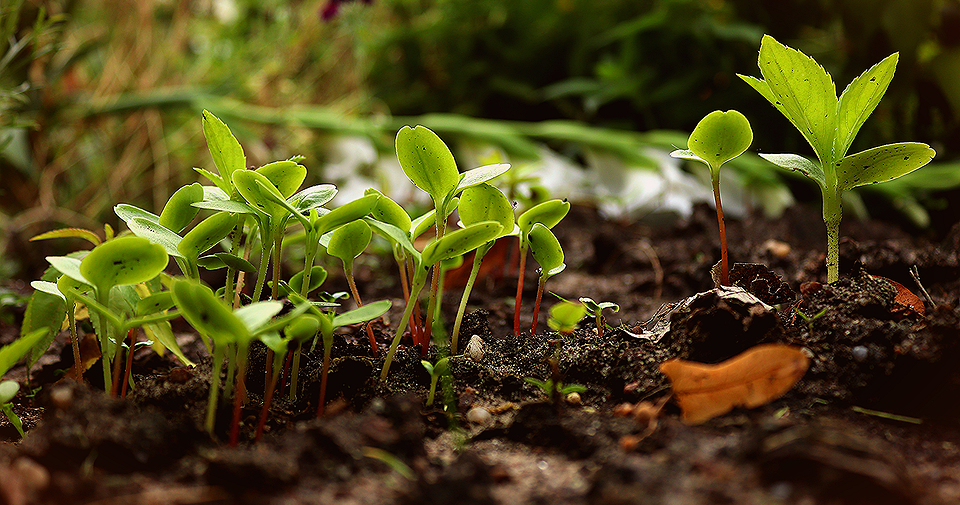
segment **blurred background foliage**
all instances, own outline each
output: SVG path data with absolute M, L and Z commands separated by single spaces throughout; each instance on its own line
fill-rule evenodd
M 198 179 L 191 166 L 212 167 L 200 129 L 199 111 L 206 107 L 224 119 L 243 143 L 250 166 L 303 154 L 315 180 L 334 179 L 345 191 L 353 174 L 365 183 L 388 183 L 376 168 L 391 159 L 392 137 L 402 124 L 421 123 L 433 128 L 470 161 L 503 155 L 527 170 L 530 179 L 557 177 L 556 165 L 594 170 L 611 186 L 629 186 L 622 173 L 659 168 L 666 186 L 688 184 L 700 169 L 674 173 L 658 152 L 685 144 L 686 134 L 708 111 L 735 108 L 747 114 L 757 131 L 753 151 L 810 153 L 791 125 L 735 75 L 759 75 L 756 62 L 760 38 L 765 32 L 817 59 L 831 72 L 840 90 L 859 73 L 894 51 L 901 52 L 897 74 L 885 99 L 861 132 L 853 150 L 906 139 L 931 143 L 939 153 L 936 164 L 889 184 L 868 188 L 863 193 L 874 215 L 895 206 L 918 226 L 948 227 L 957 207 L 950 208 L 942 190 L 960 185 L 956 146 L 960 145 L 960 0 L 521 0 L 286 0 L 5 0 L 0 7 L 0 248 L 0 277 L 35 279 L 44 255 L 71 244 L 25 244 L 30 236 L 62 225 L 100 229 L 103 223 L 117 224 L 111 208 L 121 201 L 159 210 L 172 190 Z M 747 155 L 734 165 L 734 180 L 773 215 L 794 200 L 817 200 L 817 190 Z M 618 194 L 615 206 L 629 207 L 635 195 Z M 594 199 L 613 195 L 595 190 Z

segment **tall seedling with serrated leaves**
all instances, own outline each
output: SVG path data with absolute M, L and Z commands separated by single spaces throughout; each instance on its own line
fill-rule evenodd
M 763 79 L 743 75 L 739 76 L 765 98 L 790 121 L 794 124 L 811 146 L 818 159 L 817 163 L 797 154 L 760 154 L 764 158 L 781 167 L 800 172 L 820 185 L 823 201 L 823 217 L 827 230 L 827 280 L 832 283 L 839 278 L 839 226 L 841 219 L 841 197 L 844 191 L 863 185 L 882 182 L 902 176 L 927 164 L 937 154 L 927 144 L 908 142 L 883 145 L 850 155 L 846 154 L 860 128 L 879 103 L 894 75 L 899 53 L 892 54 L 853 80 L 838 98 L 831 76 L 815 60 L 796 50 L 781 44 L 769 35 L 765 35 L 761 43 L 758 62 Z
M 711 112 L 700 121 L 688 139 L 688 150 L 677 150 L 670 153 L 674 157 L 695 160 L 705 164 L 709 167 L 715 202 L 719 230 L 721 254 L 721 285 L 729 285 L 729 265 L 726 235 L 720 193 L 720 168 L 726 162 L 741 155 L 751 145 L 753 133 L 748 120 L 739 111 L 731 110 L 726 112 L 718 111 Z

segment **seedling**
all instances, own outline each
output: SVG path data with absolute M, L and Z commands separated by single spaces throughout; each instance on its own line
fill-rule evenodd
M 531 333 L 535 335 L 537 330 L 539 310 L 545 283 L 549 278 L 565 270 L 564 255 L 558 240 L 549 229 L 541 223 L 534 223 L 527 237 L 534 258 L 540 265 L 538 287 L 534 309 Z
M 432 131 L 425 127 L 419 125 L 413 128 L 406 126 L 399 131 L 396 138 L 396 149 L 399 162 L 403 171 L 410 181 L 429 195 L 434 202 L 436 234 L 438 240 L 446 235 L 446 217 L 453 211 L 457 204 L 457 195 L 466 188 L 488 181 L 506 172 L 511 167 L 506 164 L 498 164 L 479 167 L 460 175 L 453 155 L 440 138 Z M 425 324 L 424 346 L 429 344 L 439 282 L 439 272 L 434 268 Z M 428 263 L 427 269 L 435 263 Z
M 449 357 L 439 359 L 435 365 L 431 364 L 429 361 L 423 360 L 421 362 L 422 366 L 426 369 L 431 378 L 431 382 L 425 406 L 433 406 L 435 396 L 436 388 L 439 378 L 447 371 L 449 367 L 448 363 Z
M 519 256 L 518 281 L 515 306 L 514 325 L 515 335 L 520 336 L 520 312 L 523 288 L 526 257 L 529 246 L 529 234 L 535 223 L 540 223 L 548 229 L 553 227 L 565 217 L 570 208 L 570 204 L 562 200 L 555 199 L 543 202 L 527 210 L 518 217 L 517 222 L 519 229 Z
M 806 323 L 808 327 L 808 332 L 811 336 L 813 333 L 813 327 L 814 321 L 822 316 L 827 312 L 828 308 L 823 309 L 813 316 L 808 316 L 805 312 L 801 311 L 799 307 L 794 307 L 796 312 Z
M 605 324 L 603 316 L 603 310 L 608 309 L 612 310 L 614 312 L 619 312 L 620 306 L 612 302 L 596 302 L 592 299 L 587 297 L 582 297 L 578 299 L 586 308 L 588 313 L 595 318 L 598 335 L 599 338 L 603 336 Z
M 831 76 L 814 60 L 801 52 L 781 44 L 769 35 L 765 35 L 761 43 L 758 62 L 763 79 L 740 75 L 742 79 L 763 96 L 799 130 L 815 152 L 819 162 L 794 154 L 760 154 L 763 158 L 781 167 L 800 172 L 820 185 L 823 202 L 823 217 L 827 231 L 827 280 L 831 283 L 839 279 L 839 227 L 842 212 L 841 199 L 843 192 L 858 186 L 882 182 L 902 176 L 927 164 L 937 153 L 924 143 L 908 142 L 883 145 L 850 155 L 846 154 L 860 128 L 879 103 L 894 75 L 899 53 L 892 54 L 854 79 L 838 98 Z
M 11 380 L 0 381 L 0 410 L 11 423 L 18 432 L 22 438 L 24 434 L 22 425 L 22 421 L 13 410 L 11 401 L 16 395 L 19 390 L 19 383 Z
M 726 235 L 720 193 L 720 169 L 723 164 L 745 152 L 752 142 L 753 133 L 748 120 L 740 112 L 733 110 L 722 112 L 718 110 L 710 113 L 700 121 L 688 139 L 688 150 L 676 150 L 670 153 L 674 157 L 699 161 L 707 165 L 710 171 L 719 228 L 721 255 L 721 285 L 729 285 L 729 268 Z
M 6 374 L 13 365 L 21 359 L 46 336 L 46 328 L 41 328 L 22 336 L 17 340 L 0 348 L 0 377 Z M 0 409 L 23 438 L 22 422 L 12 408 L 11 402 L 19 390 L 19 385 L 16 381 L 6 380 L 0 382 Z
M 548 326 L 552 329 L 564 335 L 568 335 L 577 329 L 579 323 L 587 313 L 587 308 L 583 303 L 579 303 L 567 300 L 564 300 L 552 306 L 548 320 Z
M 351 292 L 358 307 L 362 307 L 363 303 L 356 285 L 353 267 L 354 260 L 364 251 L 371 241 L 372 233 L 370 226 L 362 220 L 357 220 L 340 227 L 333 231 L 327 246 L 327 253 L 342 260 L 344 273 Z M 378 356 L 378 347 L 372 329 L 368 324 L 366 330 L 373 355 Z
M 462 192 L 458 209 L 461 226 L 467 226 L 485 221 L 492 221 L 500 223 L 502 227 L 500 235 L 477 248 L 474 254 L 473 264 L 462 296 L 456 317 L 451 339 L 450 353 L 455 354 L 458 348 L 458 339 L 462 321 L 470 294 L 478 276 L 482 261 L 487 252 L 492 248 L 496 240 L 505 236 L 513 236 L 519 234 L 519 228 L 516 224 L 513 209 L 507 197 L 498 189 L 487 183 L 483 183 L 467 189 Z

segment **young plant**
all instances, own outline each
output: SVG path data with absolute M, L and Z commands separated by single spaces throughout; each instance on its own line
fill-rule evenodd
M 608 309 L 612 310 L 614 312 L 619 312 L 620 306 L 612 302 L 596 302 L 592 299 L 587 297 L 582 297 L 578 299 L 586 308 L 588 313 L 595 318 L 598 335 L 599 338 L 603 336 L 605 324 L 603 316 L 603 310 Z
M 17 340 L 0 348 L 0 378 L 21 359 L 40 343 L 46 335 L 46 328 L 40 328 L 30 333 L 23 335 Z M 19 385 L 16 381 L 8 380 L 0 380 L 0 409 L 23 438 L 22 422 L 12 408 L 11 402 L 19 390 Z
M 838 98 L 831 76 L 814 60 L 801 52 L 781 44 L 768 34 L 761 41 L 758 63 L 762 78 L 738 75 L 765 98 L 798 129 L 810 145 L 818 158 L 817 163 L 797 154 L 760 154 L 763 158 L 781 167 L 800 172 L 820 185 L 823 202 L 823 217 L 827 231 L 827 280 L 832 283 L 839 279 L 839 226 L 841 219 L 841 198 L 844 191 L 863 185 L 879 183 L 899 177 L 926 165 L 937 153 L 924 143 L 908 142 L 883 145 L 850 155 L 846 154 L 860 128 L 879 103 L 894 75 L 899 53 L 892 54 L 854 79 Z
M 733 110 L 723 112 L 718 110 L 710 113 L 700 121 L 688 139 L 688 150 L 676 150 L 670 153 L 672 157 L 694 160 L 706 164 L 710 171 L 719 228 L 721 255 L 721 285 L 729 285 L 729 268 L 726 235 L 720 193 L 720 168 L 724 163 L 741 155 L 752 143 L 753 133 L 748 120 L 740 112 Z
M 451 339 L 450 354 L 457 354 L 459 332 L 470 294 L 478 276 L 482 261 L 487 252 L 492 248 L 496 240 L 505 236 L 511 236 L 519 234 L 519 228 L 516 224 L 512 205 L 502 191 L 486 183 L 483 183 L 466 189 L 462 192 L 458 209 L 461 226 L 468 226 L 485 221 L 492 221 L 500 223 L 502 227 L 500 235 L 477 248 L 475 252 L 472 268 L 465 286 L 456 317 Z
M 0 381 L 0 410 L 10 422 L 18 432 L 22 438 L 24 435 L 22 421 L 13 410 L 11 402 L 19 390 L 19 383 L 11 380 Z
M 562 300 L 551 307 L 548 322 L 548 326 L 555 331 L 563 335 L 568 335 L 577 329 L 579 323 L 587 313 L 587 307 L 583 303 L 579 303 L 567 300 Z
M 516 296 L 514 320 L 514 332 L 516 336 L 520 336 L 520 314 L 527 252 L 529 247 L 529 234 L 535 223 L 540 223 L 547 228 L 552 228 L 565 217 L 570 208 L 570 203 L 563 200 L 554 199 L 543 202 L 529 209 L 520 215 L 517 220 L 519 231 L 519 255 L 518 282 Z
M 327 253 L 342 260 L 344 273 L 351 292 L 358 307 L 362 307 L 363 303 L 356 285 L 353 268 L 354 260 L 364 251 L 371 241 L 372 233 L 370 226 L 362 220 L 357 220 L 340 227 L 333 231 L 327 245 Z M 372 329 L 368 324 L 366 330 L 373 355 L 378 356 L 378 347 Z
M 436 388 L 439 379 L 447 370 L 449 366 L 449 357 L 443 357 L 434 365 L 427 361 L 422 359 L 421 363 L 431 377 L 431 383 L 425 405 L 428 407 L 433 405 L 435 396 Z
M 440 138 L 432 131 L 425 127 L 419 125 L 413 128 L 406 126 L 399 131 L 396 138 L 396 150 L 399 162 L 404 173 L 411 182 L 430 196 L 433 201 L 435 213 L 436 236 L 438 240 L 446 235 L 446 217 L 456 208 L 459 193 L 467 188 L 490 180 L 506 172 L 511 167 L 506 164 L 498 164 L 481 167 L 460 174 L 453 155 Z M 437 301 L 436 297 L 439 286 L 439 270 L 434 268 L 425 324 L 424 346 L 429 344 L 432 327 L 432 317 Z M 427 268 L 434 265 L 430 263 Z
M 563 271 L 565 267 L 563 250 L 554 234 L 545 226 L 541 223 L 534 223 L 527 236 L 534 259 L 540 264 L 538 287 L 533 315 L 531 334 L 535 336 L 537 329 L 540 304 L 546 281 L 551 277 Z

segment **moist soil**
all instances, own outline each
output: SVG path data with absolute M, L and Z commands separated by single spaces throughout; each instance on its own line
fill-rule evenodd
M 715 214 L 699 206 L 691 218 L 660 228 L 603 221 L 591 207 L 576 207 L 555 230 L 566 252 L 566 271 L 547 281 L 547 289 L 569 300 L 584 297 L 619 303 L 620 312 L 607 311 L 603 334 L 589 318 L 568 336 L 547 330 L 545 306 L 536 336 L 529 334 L 537 281 L 533 265 L 527 269 L 523 301 L 523 335 L 513 336 L 514 255 L 510 246 L 493 250 L 472 296 L 460 343 L 470 352 L 449 357 L 451 375 L 439 382 L 435 406 L 424 405 L 431 379 L 421 364 L 421 350 L 405 340 L 385 384 L 376 382 L 383 359 L 373 356 L 363 328 L 344 328 L 335 336 L 324 415 L 317 418 L 321 352 L 307 353 L 296 402 L 282 388 L 274 398 L 263 438 L 253 442 L 263 394 L 264 349 L 254 347 L 238 447 L 228 445 L 231 413 L 229 398 L 220 407 L 213 437 L 201 428 L 212 368 L 199 339 L 182 326 L 181 345 L 198 366 L 189 368 L 144 348 L 134 354 L 135 389 L 124 399 L 110 398 L 96 385 L 99 362 L 79 382 L 61 377 L 73 362 L 66 335 L 59 336 L 13 404 L 29 433 L 22 441 L 4 417 L 0 424 L 0 503 L 69 503 L 617 504 L 621 503 L 748 504 L 960 503 L 960 224 L 937 232 L 911 233 L 887 222 L 846 220 L 842 228 L 841 281 L 825 285 L 823 226 L 818 211 L 798 206 L 776 221 L 757 216 L 727 222 L 733 282 L 754 297 L 732 296 L 714 286 L 710 269 L 719 257 Z M 784 396 L 752 409 L 738 408 L 698 425 L 687 424 L 658 365 L 671 357 L 716 364 L 758 344 L 779 342 L 797 346 L 809 359 L 808 371 Z M 356 271 L 364 300 L 394 299 L 394 309 L 373 325 L 381 350 L 388 346 L 402 307 L 391 261 L 364 255 Z M 442 314 L 455 314 L 461 275 L 449 274 Z M 545 390 L 524 380 L 529 377 L 583 387 L 577 395 Z M 2 344 L 17 337 L 12 325 L 2 329 Z M 20 366 L 10 374 L 25 384 L 28 373 Z M 430 347 L 426 358 L 435 363 L 441 349 Z M 332 277 L 324 287 L 333 291 L 343 280 Z

